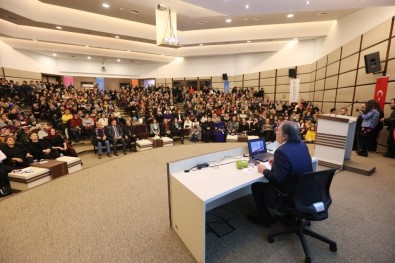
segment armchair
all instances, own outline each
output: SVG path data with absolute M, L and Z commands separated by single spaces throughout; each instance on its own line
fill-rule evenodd
M 298 179 L 293 196 L 293 204 L 289 206 L 281 205 L 279 211 L 286 216 L 292 218 L 292 223 L 290 227 L 280 232 L 269 234 L 267 239 L 269 243 L 274 243 L 274 237 L 285 234 L 295 233 L 300 239 L 305 255 L 305 262 L 307 263 L 311 262 L 311 258 L 305 237 L 307 235 L 329 244 L 330 251 L 335 252 L 337 251 L 337 246 L 335 242 L 307 228 L 307 227 L 311 225 L 310 221 L 321 221 L 328 218 L 328 210 L 332 202 L 329 190 L 336 169 L 330 169 L 321 171 L 308 173 L 304 174 Z M 280 199 L 280 205 L 286 195 L 273 187 Z

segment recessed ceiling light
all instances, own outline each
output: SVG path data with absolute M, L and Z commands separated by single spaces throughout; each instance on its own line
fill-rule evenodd
M 161 56 L 164 56 L 164 54 L 161 54 Z
M 117 35 L 113 36 L 118 39 L 121 37 Z
M 254 20 L 258 21 L 262 19 L 262 17 L 255 17 Z
M 207 24 L 209 22 L 205 21 L 198 21 L 197 24 Z
M 62 27 L 60 26 L 56 26 L 56 29 L 61 30 L 62 30 Z
M 31 40 L 36 41 L 38 40 L 34 38 Z
M 326 12 L 321 12 L 317 13 L 317 16 L 323 16 L 329 14 Z
M 296 38 L 294 38 L 292 39 L 297 41 L 298 39 L 299 38 L 294 37 Z
M 232 21 L 229 17 L 227 20 L 226 18 L 226 23 L 231 23 Z
M 205 44 L 201 43 L 198 45 L 202 46 Z
M 89 56 L 86 58 L 90 60 L 92 58 Z
M 310 1 L 306 1 L 306 5 L 309 5 L 310 3 Z
M 122 59 L 117 59 L 117 62 L 120 62 L 121 60 Z
M 249 40 L 245 41 L 248 43 L 251 43 L 251 41 Z
M 89 45 L 85 45 L 85 47 L 89 47 Z
M 55 53 L 53 53 L 52 56 L 56 57 L 58 55 Z
M 245 8 L 248 9 L 249 9 L 249 4 L 246 4 Z
M 103 3 L 102 6 L 105 8 L 109 8 L 111 6 L 107 3 Z
M 138 10 L 133 9 L 129 9 L 129 12 L 133 14 L 139 14 L 142 13 Z
M 248 18 L 245 18 L 244 21 L 248 21 Z
M 287 18 L 291 18 L 294 17 L 294 14 L 291 13 L 287 15 Z

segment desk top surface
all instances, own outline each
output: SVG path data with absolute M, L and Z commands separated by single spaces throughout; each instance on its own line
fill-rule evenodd
M 180 171 L 172 174 L 172 176 L 192 192 L 198 196 L 204 203 L 207 203 L 258 181 L 267 181 L 263 177 L 263 175 L 258 173 L 255 165 L 253 172 L 248 171 L 248 168 L 241 169 L 237 169 L 235 162 L 238 160 L 249 160 L 247 158 L 240 156 L 233 158 L 228 158 L 221 161 L 213 162 L 209 162 L 210 166 L 199 170 L 192 170 L 189 172 Z

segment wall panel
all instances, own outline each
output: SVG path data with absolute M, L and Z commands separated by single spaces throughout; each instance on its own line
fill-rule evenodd
M 329 76 L 333 76 L 338 74 L 339 70 L 339 66 L 340 62 L 338 61 L 336 62 L 335 62 L 327 66 L 326 76 L 328 77 Z
M 350 87 L 348 88 L 344 88 L 338 89 L 337 94 L 337 102 L 341 102 L 343 101 L 345 102 L 352 101 L 354 89 L 354 87 Z
M 325 90 L 337 88 L 338 80 L 338 75 L 337 75 L 330 77 L 326 79 L 325 86 Z
M 340 60 L 341 50 L 341 48 L 339 48 L 329 54 L 328 57 L 328 62 L 326 63 L 331 64 L 335 62 Z
M 343 58 L 347 57 L 351 55 L 359 52 L 361 37 L 362 36 L 360 36 L 356 38 L 343 46 L 342 51 L 342 58 Z
M 339 80 L 338 87 L 344 87 L 353 86 L 355 85 L 356 71 L 357 70 L 345 73 L 339 75 Z
M 261 72 L 261 79 L 264 78 L 270 78 L 275 77 L 276 70 L 275 69 L 273 70 L 265 71 Z
M 376 44 L 381 41 L 388 38 L 391 26 L 391 20 L 387 20 L 387 21 L 373 28 L 363 35 L 362 45 L 362 49 L 364 49 L 368 47 Z
M 340 73 L 345 73 L 343 72 L 354 70 L 357 68 L 358 58 L 358 54 L 355 54 L 346 58 L 341 61 L 340 69 Z
M 269 85 L 273 85 L 274 87 L 275 83 L 275 78 L 264 78 L 266 79 L 261 79 L 260 81 L 260 85 L 264 87 L 265 86 Z

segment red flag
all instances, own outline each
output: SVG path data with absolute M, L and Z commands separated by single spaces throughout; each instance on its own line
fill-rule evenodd
M 384 110 L 385 101 L 386 97 L 387 90 L 389 77 L 387 76 L 378 78 L 377 77 L 376 84 L 374 99 L 379 105 L 382 110 Z

